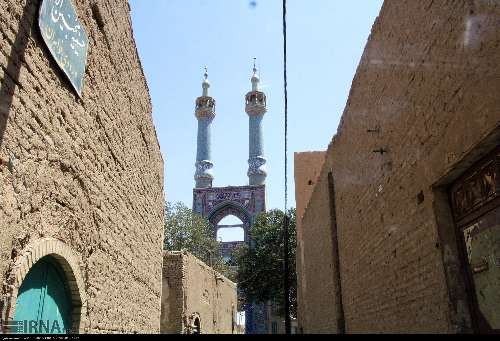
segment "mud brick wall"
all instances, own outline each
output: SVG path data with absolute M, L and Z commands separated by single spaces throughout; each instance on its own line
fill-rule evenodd
M 299 304 L 297 310 L 298 320 L 306 317 L 302 309 L 308 300 L 305 290 L 307 278 L 304 273 L 309 269 L 313 270 L 314 265 L 306 264 L 306 260 L 302 244 L 304 239 L 303 236 L 302 221 L 305 210 L 315 186 L 325 158 L 325 152 L 303 152 L 294 154 L 294 172 L 295 188 L 296 210 L 296 218 L 297 248 L 296 252 L 297 276 L 297 301 L 304 304 Z M 313 260 L 314 258 L 307 257 L 307 260 Z M 312 242 L 308 236 L 307 241 Z M 306 323 L 298 323 L 303 326 Z M 304 232 L 309 234 L 309 231 Z
M 236 284 L 218 273 L 188 252 L 165 252 L 163 274 L 164 282 L 162 302 L 162 333 L 189 333 L 194 317 L 200 317 L 201 334 L 234 334 L 238 332 L 236 328 L 237 297 Z
M 327 200 L 325 194 L 329 167 L 334 177 L 336 216 L 339 239 L 342 294 L 347 332 L 464 332 L 472 329 L 456 251 L 455 227 L 451 219 L 446 187 L 468 167 L 499 144 L 500 114 L 500 63 L 500 4 L 495 1 L 436 1 L 386 0 L 374 25 L 352 85 L 348 101 L 336 135 L 327 152 L 326 161 L 305 213 L 303 221 L 303 244 L 306 261 L 326 271 L 332 266 L 330 258 L 316 251 L 319 236 L 304 231 L 318 229 L 318 234 L 327 235 L 329 217 L 326 213 Z M 328 306 L 311 304 L 306 300 L 306 331 L 322 330 L 315 319 L 329 319 L 333 327 L 337 316 L 332 316 Z M 309 270 L 306 265 L 308 290 L 310 284 L 322 279 L 324 274 Z
M 315 187 L 317 179 L 322 168 L 326 152 L 303 152 L 301 153 L 294 153 L 294 176 L 295 182 L 296 204 L 297 225 L 300 225 L 300 221 L 303 215 L 312 193 Z
M 9 279 L 12 265 L 28 245 L 41 238 L 53 237 L 67 244 L 80 259 L 86 295 L 86 330 L 92 332 L 159 332 L 160 309 L 163 220 L 163 162 L 151 116 L 151 102 L 134 41 L 128 4 L 127 0 L 75 0 L 79 17 L 89 37 L 89 52 L 82 100 L 78 97 L 44 45 L 38 27 L 39 0 L 13 0 L 0 2 L 0 161 L 0 284 Z
M 337 287 L 335 282 L 334 251 L 332 244 L 330 196 L 328 184 L 329 160 L 318 159 L 315 164 L 311 162 L 309 167 L 313 169 L 319 165 L 319 175 L 316 171 L 313 188 L 300 223 L 300 236 L 297 230 L 298 243 L 300 247 L 298 251 L 298 287 L 299 297 L 298 316 L 299 328 L 305 333 L 337 333 L 337 318 L 336 309 L 337 301 L 334 293 Z
M 184 290 L 183 285 L 184 275 L 186 271 L 185 264 L 181 253 L 176 253 L 164 252 L 162 284 L 161 313 L 161 320 L 160 333 L 165 334 L 181 334 L 184 328 L 183 315 L 185 303 L 184 296 Z

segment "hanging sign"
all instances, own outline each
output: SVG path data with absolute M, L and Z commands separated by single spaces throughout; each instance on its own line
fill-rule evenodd
M 87 58 L 88 44 L 88 37 L 78 18 L 77 12 L 72 0 L 43 0 L 40 10 L 39 21 L 39 25 L 43 39 L 56 62 L 63 71 L 80 97 L 82 94 L 83 82 Z

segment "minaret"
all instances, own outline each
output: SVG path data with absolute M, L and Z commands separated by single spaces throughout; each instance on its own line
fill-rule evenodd
M 249 178 L 249 185 L 264 185 L 267 174 L 265 165 L 267 160 L 264 157 L 263 138 L 262 123 L 264 115 L 267 111 L 266 106 L 266 95 L 258 89 L 260 80 L 257 71 L 254 57 L 254 62 L 253 75 L 251 79 L 252 85 L 252 90 L 246 96 L 246 112 L 249 116 L 249 158 L 248 160 L 249 166 L 247 174 Z
M 198 120 L 197 151 L 196 164 L 196 170 L 194 178 L 196 182 L 196 188 L 212 188 L 213 175 L 212 172 L 213 164 L 211 160 L 211 126 L 212 122 L 215 117 L 215 100 L 209 96 L 209 92 L 210 84 L 208 80 L 208 75 L 207 68 L 205 68 L 204 80 L 202 84 L 203 91 L 202 96 L 196 99 L 196 104 L 195 115 Z

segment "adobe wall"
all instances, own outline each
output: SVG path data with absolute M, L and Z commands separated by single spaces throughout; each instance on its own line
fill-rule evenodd
M 301 222 L 301 238 L 297 231 L 298 239 L 302 240 L 298 266 L 298 290 L 299 294 L 298 318 L 299 328 L 305 333 L 335 333 L 338 327 L 336 322 L 338 317 L 336 311 L 337 300 L 334 294 L 337 288 L 335 282 L 334 250 L 332 245 L 330 197 L 328 183 L 329 160 L 327 158 L 322 164 L 322 169 L 315 181 L 312 192 Z
M 311 152 L 306 152 L 294 153 L 294 175 L 295 183 L 297 224 L 298 226 L 306 208 L 320 172 L 324 162 L 326 152 L 318 151 Z
M 41 37 L 38 25 L 39 0 L 2 1 L 0 8 L 0 225 L 0 283 L 13 284 L 14 263 L 27 255 L 26 250 L 40 239 L 51 237 L 63 242 L 80 261 L 78 271 L 83 279 L 83 291 L 86 295 L 85 330 L 91 332 L 159 332 L 164 199 L 163 190 L 163 162 L 151 116 L 151 102 L 132 33 L 129 4 L 126 0 L 97 1 L 93 0 L 74 1 L 81 21 L 89 37 L 89 51 L 82 100 L 77 96 L 51 56 Z M 2 312 L 6 311 L 12 287 L 4 285 L 2 293 Z
M 499 57 L 500 53 L 500 4 L 493 1 L 436 1 L 386 0 L 373 28 L 356 74 L 337 134 L 328 150 L 326 162 L 303 219 L 303 230 L 318 228 L 326 237 L 329 219 L 325 212 L 325 178 L 330 166 L 334 177 L 336 215 L 339 238 L 342 293 L 347 332 L 457 332 L 470 331 L 470 320 L 457 258 L 453 224 L 445 187 L 473 162 L 499 144 L 500 114 L 500 98 L 497 90 L 500 85 Z M 316 244 L 318 236 L 304 233 L 305 255 L 310 254 L 310 263 L 319 262 L 324 270 L 329 268 L 330 260 L 314 250 L 322 248 Z M 316 307 L 307 301 L 308 317 L 330 316 L 326 308 Z M 307 286 L 322 279 L 323 273 L 308 270 Z M 305 330 L 321 330 L 311 320 L 307 320 Z
M 161 313 L 160 334 L 181 334 L 183 331 L 184 325 L 182 316 L 185 308 L 184 286 L 183 288 L 184 275 L 186 271 L 185 264 L 182 253 L 172 253 L 164 250 L 163 255 L 162 293 L 161 302 Z
M 199 317 L 202 334 L 233 334 L 237 333 L 236 323 L 237 299 L 236 284 L 220 274 L 188 252 L 165 252 L 164 261 L 164 278 L 168 288 L 168 294 L 162 298 L 162 311 L 171 310 L 169 314 L 162 315 L 162 325 L 166 333 L 190 333 L 190 328 L 195 317 Z
M 294 169 L 296 212 L 296 220 L 297 248 L 296 252 L 297 292 L 297 296 L 298 302 L 303 302 L 305 284 L 307 280 L 303 273 L 303 269 L 305 269 L 305 262 L 302 241 L 303 241 L 302 220 L 305 209 L 307 206 L 324 162 L 326 152 L 304 152 L 300 153 L 294 153 Z M 303 305 L 299 303 L 297 313 L 299 321 L 305 314 L 301 311 Z

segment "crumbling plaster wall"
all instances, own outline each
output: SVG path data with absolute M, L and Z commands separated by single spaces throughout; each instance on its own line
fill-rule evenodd
M 236 328 L 237 298 L 236 284 L 217 272 L 187 251 L 180 252 L 164 252 L 164 285 L 162 303 L 162 333 L 188 333 L 195 317 L 200 318 L 201 334 L 234 334 L 238 332 Z
M 11 266 L 30 244 L 43 237 L 53 237 L 67 244 L 80 259 L 87 297 L 86 330 L 92 332 L 159 332 L 164 195 L 163 190 L 163 162 L 151 116 L 151 101 L 132 33 L 129 4 L 126 0 L 97 1 L 93 0 L 75 1 L 79 17 L 89 37 L 89 49 L 83 96 L 79 98 L 52 58 L 41 37 L 38 27 L 39 0 L 1 1 L 0 9 L 0 170 L 0 282 L 10 281 Z M 5 285 L 3 295 L 9 295 Z

